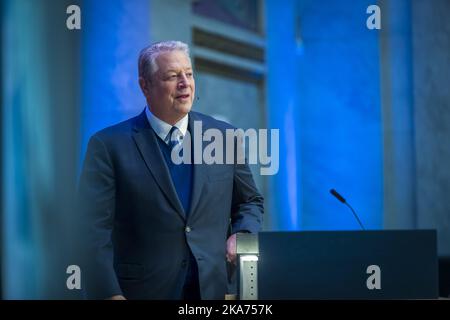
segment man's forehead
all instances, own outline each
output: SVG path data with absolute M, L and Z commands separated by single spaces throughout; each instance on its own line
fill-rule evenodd
M 161 71 L 165 71 L 183 69 L 187 69 L 192 68 L 190 59 L 184 52 L 180 51 L 173 51 L 171 52 L 166 52 L 162 53 L 158 56 L 156 60 Z

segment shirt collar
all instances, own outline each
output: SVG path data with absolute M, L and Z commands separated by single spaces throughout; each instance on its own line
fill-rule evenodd
M 173 126 L 156 117 L 150 110 L 148 105 L 145 110 L 147 118 L 151 126 L 155 132 L 164 142 L 168 143 L 170 139 L 168 135 L 172 127 Z M 188 113 L 183 118 L 178 121 L 175 125 L 181 132 L 184 138 L 186 134 L 188 126 Z

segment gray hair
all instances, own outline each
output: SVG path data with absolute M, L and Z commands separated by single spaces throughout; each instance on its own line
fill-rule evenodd
M 156 58 L 163 52 L 180 51 L 184 52 L 189 58 L 189 49 L 188 45 L 180 41 L 162 41 L 150 45 L 141 50 L 138 61 L 139 76 L 147 80 L 150 80 L 151 76 L 158 70 L 158 66 L 156 62 Z

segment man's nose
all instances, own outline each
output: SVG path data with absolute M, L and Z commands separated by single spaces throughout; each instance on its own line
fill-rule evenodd
M 189 81 L 186 75 L 184 73 L 180 75 L 180 80 L 178 84 L 179 89 L 180 88 L 184 88 L 188 86 Z

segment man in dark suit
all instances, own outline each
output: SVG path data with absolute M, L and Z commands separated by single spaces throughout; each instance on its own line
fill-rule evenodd
M 86 285 L 89 298 L 136 299 L 224 299 L 227 289 L 227 263 L 236 263 L 236 233 L 243 232 L 255 233 L 260 231 L 263 211 L 263 199 L 256 188 L 248 165 L 244 163 L 222 164 L 188 163 L 174 164 L 171 157 L 172 148 L 183 143 L 183 138 L 190 134 L 193 144 L 192 151 L 196 150 L 196 138 L 193 128 L 196 121 L 201 122 L 203 130 L 215 128 L 224 133 L 233 126 L 191 110 L 195 92 L 195 83 L 187 45 L 177 41 L 168 41 L 154 44 L 142 50 L 139 59 L 139 83 L 148 105 L 141 114 L 133 118 L 98 132 L 90 138 L 80 180 L 80 193 L 83 203 L 84 221 L 88 228 L 85 238 L 88 244 L 86 257 L 87 279 Z M 203 142 L 198 150 L 204 150 Z

